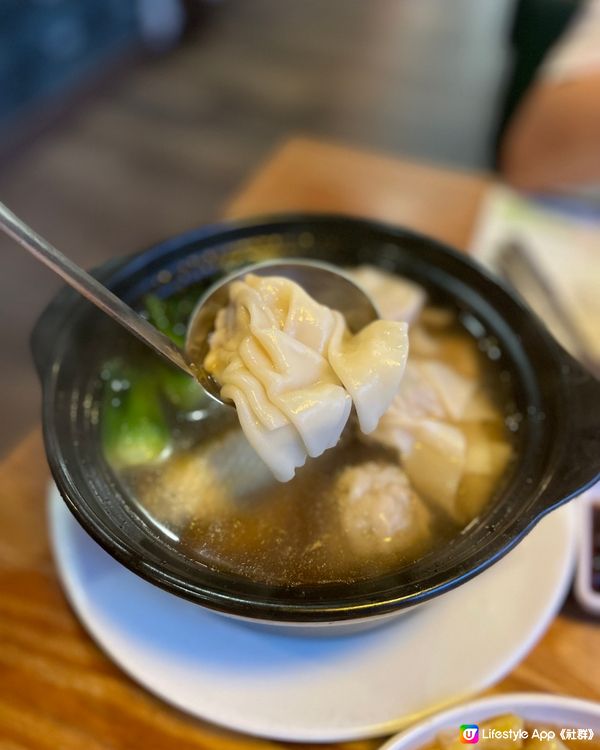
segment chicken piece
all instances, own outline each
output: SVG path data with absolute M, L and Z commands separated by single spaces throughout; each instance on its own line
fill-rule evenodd
M 352 548 L 359 554 L 376 555 L 390 551 L 415 552 L 429 540 L 431 514 L 412 487 L 406 475 L 398 466 L 372 461 L 343 469 L 337 478 L 334 491 L 342 527 Z
M 417 319 L 426 301 L 426 292 L 421 286 L 407 279 L 369 265 L 362 265 L 347 272 L 351 278 L 372 298 L 384 320 L 401 321 L 412 323 Z

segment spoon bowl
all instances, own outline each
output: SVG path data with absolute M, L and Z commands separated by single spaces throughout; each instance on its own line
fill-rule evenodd
M 196 378 L 208 394 L 218 402 L 231 404 L 220 397 L 220 385 L 207 373 L 202 365 L 209 349 L 209 338 L 214 326 L 217 312 L 228 304 L 228 287 L 234 281 L 243 279 L 249 273 L 260 276 L 281 276 L 296 282 L 319 303 L 343 313 L 350 332 L 356 332 L 380 317 L 376 306 L 367 294 L 348 276 L 331 264 L 306 259 L 288 259 L 279 261 L 267 261 L 247 266 L 224 277 L 207 289 L 198 301 L 189 319 L 185 344 L 185 357 L 193 366 Z

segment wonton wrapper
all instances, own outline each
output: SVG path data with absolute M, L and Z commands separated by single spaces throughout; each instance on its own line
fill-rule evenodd
M 405 321 L 412 324 L 420 314 L 426 301 L 426 294 L 423 288 L 410 280 L 368 265 L 363 265 L 348 271 L 348 275 L 368 294 L 375 303 L 383 320 Z
M 242 429 L 251 445 L 279 481 L 289 481 L 308 456 L 315 458 L 338 443 L 354 402 L 362 432 L 373 430 L 397 393 L 404 370 L 408 351 L 406 323 L 376 320 L 354 335 L 349 335 L 343 315 L 316 302 L 298 285 L 286 278 L 248 275 L 242 280 L 229 285 L 230 304 L 217 314 L 204 366 L 221 386 L 221 396 L 235 403 Z

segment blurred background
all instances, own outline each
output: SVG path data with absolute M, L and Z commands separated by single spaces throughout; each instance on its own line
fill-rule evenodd
M 550 45 L 563 33 L 579 4 L 574 0 L 173 0 L 0 0 L 0 199 L 80 264 L 90 268 L 113 256 L 131 253 L 167 236 L 218 218 L 227 199 L 280 142 L 298 132 L 467 169 L 495 169 L 498 137 Z M 0 452 L 4 452 L 38 420 L 39 395 L 28 351 L 28 335 L 37 314 L 59 286 L 57 280 L 10 241 L 0 238 L 3 262 L 0 277 L 0 371 L 2 375 Z

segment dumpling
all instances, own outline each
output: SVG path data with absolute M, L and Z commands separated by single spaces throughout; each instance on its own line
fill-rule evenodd
M 424 359 L 417 364 L 423 379 L 429 383 L 436 391 L 443 405 L 446 414 L 452 421 L 460 421 L 475 392 L 477 385 L 473 379 L 466 378 L 441 361 L 430 359 Z
M 420 314 L 426 301 L 426 292 L 421 286 L 405 278 L 392 274 L 370 265 L 363 265 L 348 271 L 348 275 L 372 298 L 380 312 L 382 319 L 387 320 L 403 321 L 412 324 Z
M 423 420 L 407 429 L 411 439 L 408 447 L 402 454 L 402 465 L 415 489 L 427 500 L 438 507 L 452 518 L 456 519 L 460 516 L 457 504 L 457 494 L 460 482 L 465 470 L 466 454 L 466 440 L 462 431 L 456 426 L 433 420 Z
M 420 322 L 410 324 L 409 337 L 411 357 L 437 357 L 440 355 L 441 347 L 440 341 L 427 330 Z
M 476 390 L 476 383 L 458 374 L 442 362 L 424 359 L 420 360 L 409 360 L 397 395 L 371 436 L 373 440 L 398 451 L 404 469 L 414 487 L 426 501 L 433 504 L 454 519 L 458 519 L 461 513 L 457 505 L 457 492 L 466 469 L 467 451 L 467 441 L 461 428 L 457 423 L 465 412 Z
M 329 362 L 354 402 L 361 430 L 366 434 L 372 432 L 398 392 L 405 369 L 408 350 L 407 329 L 404 323 L 392 323 L 382 320 L 376 320 L 352 337 L 347 333 L 341 314 L 335 312 L 337 323 L 329 343 Z
M 413 358 L 408 361 L 402 381 L 390 408 L 382 418 L 382 422 L 398 419 L 402 421 L 429 418 L 451 421 L 460 421 L 472 399 L 477 387 L 475 381 L 464 377 L 442 362 L 431 359 L 419 359 Z
M 408 351 L 407 325 L 402 322 L 376 320 L 355 335 L 349 334 L 343 315 L 316 302 L 298 285 L 286 278 L 248 275 L 229 285 L 229 304 L 218 313 L 204 366 L 221 386 L 221 395 L 235 404 L 242 428 L 249 442 L 279 481 L 289 481 L 308 456 L 315 458 L 338 443 L 354 403 L 361 430 L 366 433 L 374 430 L 398 391 L 404 370 Z
M 467 444 L 465 467 L 465 472 L 468 473 L 498 477 L 504 472 L 512 456 L 512 447 L 506 440 L 494 439 L 480 422 L 461 425 Z

